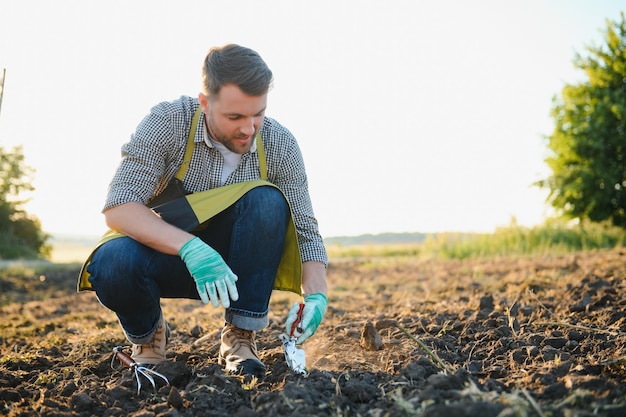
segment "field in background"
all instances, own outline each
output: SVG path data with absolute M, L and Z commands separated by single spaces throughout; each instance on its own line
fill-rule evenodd
M 385 234 L 382 245 L 374 235 L 367 235 L 368 239 L 359 239 L 357 244 L 350 244 L 354 238 L 347 238 L 344 242 L 339 238 L 328 239 L 327 246 L 330 258 L 389 257 L 415 257 L 425 259 L 469 259 L 505 256 L 539 256 L 551 254 L 561 254 L 586 250 L 619 248 L 626 245 L 626 230 L 604 224 L 569 224 L 556 220 L 547 222 L 543 225 L 530 228 L 519 226 L 513 222 L 508 226 L 496 229 L 495 233 L 485 234 L 451 233 L 425 234 L 411 234 L 419 241 L 413 242 L 406 241 L 406 234 L 398 234 L 398 239 L 394 242 L 391 234 Z
M 606 224 L 568 224 L 557 221 L 548 221 L 543 225 L 530 228 L 519 226 L 513 222 L 508 226 L 499 228 L 491 234 L 449 233 L 426 234 L 422 233 L 387 233 L 375 235 L 370 234 L 357 236 L 326 238 L 326 243 L 330 258 L 379 257 L 414 257 L 432 259 L 462 259 L 501 256 L 562 254 L 575 251 L 599 249 L 608 249 L 626 246 L 626 231 Z M 72 263 L 84 261 L 100 236 L 89 237 L 55 236 L 50 242 L 53 248 L 50 260 L 55 263 Z
M 98 240 L 99 236 L 93 237 L 58 236 L 54 236 L 50 241 L 52 248 L 50 260 L 54 263 L 80 263 L 84 261 Z

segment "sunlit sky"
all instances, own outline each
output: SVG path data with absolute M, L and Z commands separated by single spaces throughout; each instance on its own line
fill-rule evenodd
M 46 232 L 67 235 L 99 235 L 105 228 L 101 211 L 108 184 L 119 161 L 120 148 L 152 105 L 184 95 L 196 96 L 200 88 L 200 67 L 209 47 L 235 42 L 256 49 L 274 72 L 275 82 L 269 98 L 267 115 L 287 126 L 296 136 L 304 154 L 315 211 L 323 237 L 389 232 L 490 231 L 509 223 L 513 215 L 521 225 L 539 225 L 551 211 L 545 203 L 547 192 L 531 185 L 551 174 L 543 161 L 548 153 L 544 137 L 552 132 L 552 97 L 559 94 L 564 84 L 585 79 L 571 64 L 576 52 L 584 54 L 586 45 L 602 45 L 606 20 L 619 21 L 626 2 L 613 0 L 572 0 L 328 1 L 172 1 L 0 0 L 0 67 L 7 70 L 0 120 L 0 146 L 7 150 L 22 144 L 27 164 L 36 169 L 33 192 L 26 209 L 40 219 Z

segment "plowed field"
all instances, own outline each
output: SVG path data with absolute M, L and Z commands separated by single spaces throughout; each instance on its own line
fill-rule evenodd
M 191 300 L 163 300 L 164 314 L 172 329 L 167 361 L 155 369 L 168 377 L 170 386 L 158 383 L 155 391 L 144 378 L 140 394 L 131 370 L 111 368 L 112 348 L 126 343 L 113 313 L 101 306 L 93 293 L 75 293 L 75 277 L 79 270 L 51 268 L 49 272 L 20 278 L 5 274 L 0 280 L 0 415 L 17 416 L 355 416 L 592 416 L 626 416 L 626 249 L 555 256 L 454 261 L 424 261 L 394 258 L 336 259 L 329 265 L 330 306 L 318 333 L 304 344 L 309 374 L 295 376 L 286 366 L 279 337 L 286 314 L 296 296 L 277 292 L 272 299 L 270 327 L 258 334 L 258 346 L 269 373 L 263 381 L 248 381 L 225 373 L 217 363 L 222 311 Z

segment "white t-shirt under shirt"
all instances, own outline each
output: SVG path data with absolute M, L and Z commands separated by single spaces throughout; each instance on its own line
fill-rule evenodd
M 205 140 L 206 144 L 210 147 L 215 147 L 222 155 L 224 159 L 224 164 L 221 176 L 220 185 L 224 185 L 228 177 L 237 167 L 241 159 L 242 155 L 231 151 L 225 147 L 222 143 L 216 141 L 212 138 L 208 132 L 206 125 L 204 126 L 205 134 Z M 256 142 L 254 141 L 251 148 L 251 151 L 255 151 L 256 147 Z

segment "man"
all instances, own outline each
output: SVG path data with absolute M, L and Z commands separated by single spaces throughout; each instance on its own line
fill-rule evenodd
M 155 364 L 165 359 L 169 330 L 161 311 L 160 298 L 197 298 L 225 308 L 225 325 L 221 333 L 220 361 L 229 372 L 264 377 L 266 368 L 259 358 L 254 334 L 268 325 L 269 298 L 274 287 L 303 293 L 305 308 L 295 333 L 299 344 L 314 334 L 322 319 L 327 305 L 326 265 L 327 257 L 310 201 L 304 164 L 296 140 L 288 130 L 265 114 L 272 73 L 260 56 L 254 51 L 236 44 L 209 50 L 203 66 L 202 90 L 197 99 L 183 96 L 177 100 L 156 105 L 138 126 L 130 141 L 122 147 L 122 159 L 111 183 L 103 212 L 110 231 L 85 263 L 79 282 L 79 290 L 94 289 L 101 303 L 115 312 L 128 340 L 133 344 L 132 357 L 138 363 Z M 299 306 L 296 302 L 289 312 L 285 326 L 289 331 L 296 319 Z M 186 208 L 188 214 L 181 214 L 181 205 Z

